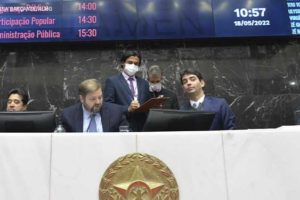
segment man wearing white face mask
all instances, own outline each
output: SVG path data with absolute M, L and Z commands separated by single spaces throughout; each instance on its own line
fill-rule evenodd
M 108 78 L 105 83 L 104 96 L 104 101 L 122 105 L 125 113 L 126 113 L 132 131 L 142 131 L 147 115 L 146 113 L 135 113 L 133 112 L 141 106 L 144 103 L 152 97 L 149 91 L 149 85 L 147 81 L 135 75 L 139 71 L 139 67 L 141 63 L 141 55 L 137 52 L 133 51 L 129 51 L 124 54 L 121 59 L 121 66 L 123 70 L 121 73 Z
M 150 92 L 152 93 L 153 97 L 159 97 L 161 96 L 170 98 L 162 105 L 162 108 L 167 109 L 179 109 L 179 105 L 178 102 L 177 97 L 174 93 L 167 89 L 163 88 L 161 83 L 162 79 L 162 73 L 160 68 L 158 65 L 154 65 L 149 68 L 148 73 L 149 89 Z

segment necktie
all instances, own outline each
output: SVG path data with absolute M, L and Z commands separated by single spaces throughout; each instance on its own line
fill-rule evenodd
M 91 118 L 90 123 L 88 128 L 88 132 L 97 132 L 97 128 L 95 118 L 96 115 L 95 114 L 91 114 L 90 117 Z
M 203 107 L 202 103 L 199 103 L 198 107 L 196 103 L 193 103 L 192 106 L 195 110 L 203 111 Z
M 135 97 L 135 92 L 133 83 L 134 79 L 131 77 L 128 78 L 128 79 L 130 83 L 130 88 L 132 96 Z
M 193 103 L 192 106 L 194 109 L 197 109 L 197 104 L 195 103 Z

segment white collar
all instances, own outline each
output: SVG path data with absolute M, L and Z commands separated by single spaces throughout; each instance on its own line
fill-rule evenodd
M 192 108 L 195 103 L 197 108 L 201 102 L 201 105 L 204 101 L 205 96 L 204 94 L 201 98 L 196 101 L 190 100 L 190 106 L 191 104 Z
M 126 81 L 131 77 L 132 78 L 134 79 L 132 80 L 136 80 L 135 74 L 134 76 L 128 76 L 123 70 L 122 74 Z

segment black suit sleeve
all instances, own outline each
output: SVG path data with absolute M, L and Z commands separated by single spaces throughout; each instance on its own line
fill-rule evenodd
M 67 117 L 66 118 L 66 114 L 67 113 L 63 112 L 61 117 L 61 121 L 62 125 L 65 129 L 66 132 L 72 132 L 72 129 L 70 125 L 68 124 L 70 123 Z

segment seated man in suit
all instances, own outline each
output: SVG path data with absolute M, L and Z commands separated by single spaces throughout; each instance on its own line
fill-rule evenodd
M 157 65 L 153 65 L 148 69 L 148 73 L 149 89 L 150 93 L 154 96 L 152 97 L 160 97 L 160 96 L 164 97 L 168 97 L 170 99 L 167 99 L 165 103 L 162 106 L 162 108 L 167 109 L 179 109 L 179 105 L 178 102 L 177 97 L 174 93 L 167 89 L 162 87 L 161 80 L 162 82 L 162 72 L 159 66 Z
M 200 110 L 207 111 L 215 113 L 215 117 L 210 129 L 213 130 L 226 130 L 235 128 L 235 116 L 226 102 L 226 100 L 222 98 L 213 97 L 209 96 L 205 96 L 203 89 L 205 85 L 203 78 L 201 73 L 196 70 L 188 69 L 183 71 L 180 75 L 181 84 L 182 84 L 184 92 L 186 93 L 189 98 L 189 100 L 182 105 L 181 109 L 186 110 Z
M 141 55 L 137 52 L 133 51 L 129 51 L 124 54 L 121 59 L 121 67 L 123 70 L 121 73 L 108 78 L 105 83 L 104 96 L 104 101 L 113 103 L 121 105 L 123 108 L 123 110 L 126 114 L 132 131 L 142 131 L 147 115 L 146 113 L 139 113 L 135 112 L 141 105 L 151 98 L 151 95 L 149 91 L 149 85 L 147 81 L 135 75 L 139 71 L 139 67 L 141 63 Z
M 15 88 L 10 91 L 8 95 L 7 102 L 6 111 L 10 112 L 14 112 L 25 111 L 27 110 L 27 106 L 29 99 L 27 94 L 22 90 L 18 88 Z
M 63 109 L 62 120 L 62 124 L 67 132 L 119 132 L 119 126 L 127 125 L 127 121 L 125 115 L 123 114 L 122 107 L 118 105 L 114 104 L 108 103 L 103 102 L 101 84 L 95 79 L 89 79 L 80 83 L 79 88 L 79 92 L 80 102 L 67 108 Z

